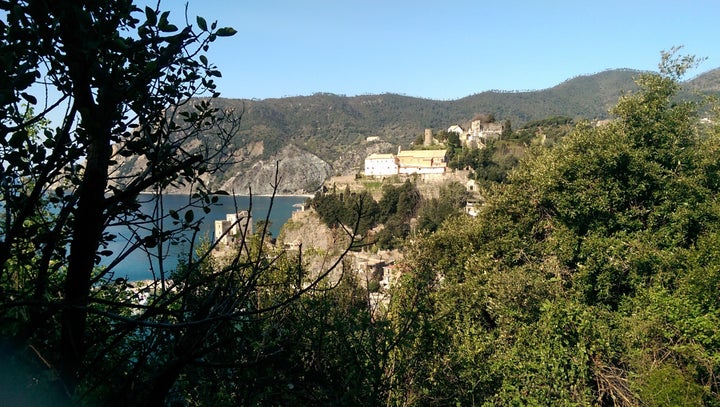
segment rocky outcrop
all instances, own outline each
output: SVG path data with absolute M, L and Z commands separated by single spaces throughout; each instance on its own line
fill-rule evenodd
M 324 224 L 314 210 L 310 209 L 304 211 L 294 212 L 291 219 L 286 222 L 281 229 L 277 242 L 280 247 L 297 253 L 302 252 L 303 265 L 311 280 L 327 272 L 330 281 L 335 282 L 342 276 L 342 268 L 338 263 L 341 255 L 348 245 L 350 241 L 347 234 L 342 228 L 330 229 Z M 338 267 L 333 268 L 336 263 Z
M 364 142 L 345 147 L 330 164 L 316 155 L 291 144 L 284 146 L 279 152 L 268 158 L 262 160 L 262 143 L 256 143 L 243 149 L 241 162 L 229 168 L 217 178 L 209 180 L 210 184 L 229 192 L 233 191 L 237 194 L 247 194 L 250 187 L 253 194 L 269 194 L 273 192 L 276 167 L 280 178 L 277 188 L 277 194 L 312 194 L 320 188 L 325 181 L 335 174 L 349 174 L 354 175 L 362 169 L 365 157 L 372 153 L 393 151 L 393 145 L 383 141 L 369 143 Z
M 384 141 L 355 143 L 338 150 L 338 154 L 330 164 L 318 156 L 293 144 L 284 145 L 278 152 L 267 157 L 266 150 L 263 141 L 249 142 L 232 153 L 234 163 L 226 165 L 224 170 L 202 176 L 203 182 L 210 187 L 241 195 L 250 193 L 264 195 L 273 193 L 277 168 L 279 179 L 276 194 L 314 194 L 332 175 L 354 175 L 361 170 L 366 156 L 372 153 L 393 151 L 393 145 Z M 141 173 L 147 167 L 147 160 L 141 156 L 136 156 L 118 164 L 116 175 L 127 175 Z M 168 187 L 167 193 L 188 193 L 190 187 L 186 185 L 175 185 Z M 189 151 L 201 149 L 197 144 L 183 146 Z
M 226 179 L 218 188 L 228 191 L 233 191 L 238 194 L 245 194 L 249 189 L 254 194 L 269 194 L 273 192 L 277 168 L 279 179 L 276 192 L 282 194 L 299 194 L 312 193 L 319 188 L 322 184 L 332 173 L 332 167 L 327 163 L 318 157 L 293 145 L 287 145 L 279 152 L 268 159 L 255 161 L 251 166 L 244 168 L 238 165 L 232 167 L 224 174 Z
M 347 236 L 339 231 L 329 229 L 322 221 L 313 209 L 308 209 L 304 211 L 294 212 L 291 217 L 283 226 L 278 237 L 278 244 L 284 246 L 294 248 L 301 248 L 317 253 L 338 254 L 344 249 L 348 242 Z
M 236 152 L 233 156 L 238 157 L 235 163 L 227 166 L 224 171 L 219 171 L 213 174 L 204 174 L 201 179 L 214 190 L 218 189 L 241 195 L 251 193 L 261 195 L 267 195 L 273 193 L 277 168 L 279 180 L 276 194 L 311 194 L 321 187 L 324 181 L 332 175 L 332 166 L 315 155 L 290 144 L 284 147 L 276 154 L 266 159 L 262 159 L 263 147 L 262 142 L 252 143 Z M 147 165 L 147 160 L 143 157 L 132 157 L 126 161 L 118 163 L 117 167 L 114 171 L 116 176 L 137 174 L 143 171 Z M 172 193 L 186 193 L 190 191 L 190 185 L 170 185 L 166 191 Z M 118 182 L 113 182 L 114 186 L 121 186 Z

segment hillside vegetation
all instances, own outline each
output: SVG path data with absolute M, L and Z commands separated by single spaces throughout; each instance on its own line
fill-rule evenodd
M 464 177 L 424 195 L 421 177 L 389 176 L 386 182 L 356 178 L 367 189 L 325 187 L 279 236 L 290 240 L 276 246 L 268 232 L 269 220 L 245 214 L 238 202 L 232 215 L 214 223 L 215 239 L 200 236 L 222 193 L 207 184 L 235 187 L 250 183 L 291 192 L 274 177 L 273 160 L 283 158 L 279 176 L 302 188 L 338 167 L 320 159 L 335 147 L 335 162 L 351 163 L 371 150 L 392 149 L 395 141 L 364 143 L 361 129 L 395 125 L 399 135 L 449 119 L 452 103 L 386 96 L 418 105 L 413 120 L 383 103 L 385 96 L 350 98 L 327 95 L 297 99 L 292 110 L 262 110 L 269 119 L 234 139 L 239 123 L 231 111 L 215 109 L 217 71 L 205 54 L 212 42 L 236 32 L 200 17 L 174 25 L 160 6 L 140 8 L 125 0 L 79 1 L 14 2 L 1 20 L 1 75 L 0 211 L 0 405 L 21 406 L 664 406 L 720 407 L 720 100 L 682 90 L 681 77 L 697 65 L 694 57 L 663 52 L 660 72 L 637 74 L 635 91 L 620 96 L 603 124 L 553 112 L 503 128 L 501 138 L 481 149 L 462 148 L 457 133 L 437 134 L 453 166 L 472 176 L 481 195 L 467 213 L 461 209 L 468 197 Z M 132 256 L 142 259 L 132 268 L 149 280 L 130 281 L 121 264 Z M 457 121 L 483 115 L 512 122 L 496 104 L 491 112 L 463 112 Z M 185 184 L 194 186 L 176 207 L 165 197 Z M 359 100 L 377 100 L 373 116 L 354 104 Z M 47 115 L 54 110 L 64 115 L 61 128 L 49 125 Z M 347 129 L 355 129 L 357 140 L 342 145 Z M 184 245 L 175 263 L 168 258 L 176 245 Z M 37 88 L 48 90 L 44 101 L 30 94 Z M 714 84 L 713 75 L 692 82 Z M 555 91 L 572 89 L 573 79 Z
M 578 126 L 554 148 L 534 151 L 510 174 L 507 182 L 494 188 L 477 219 L 452 219 L 433 234 L 411 241 L 407 247 L 407 279 L 402 283 L 410 304 L 416 304 L 422 315 L 412 351 L 402 356 L 403 362 L 412 365 L 401 392 L 409 405 L 602 405 L 639 406 L 720 405 L 719 359 L 718 244 L 719 237 L 718 126 L 697 123 L 703 106 L 682 97 L 677 79 L 687 67 L 683 61 L 669 58 L 662 75 L 642 75 L 638 80 L 640 92 L 620 99 L 611 111 L 618 119 L 602 127 Z
M 267 401 L 290 400 L 298 404 L 328 403 L 375 405 L 491 405 L 720 406 L 719 266 L 720 216 L 719 127 L 715 124 L 701 124 L 698 119 L 705 106 L 683 97 L 677 78 L 688 66 L 670 57 L 662 74 L 644 74 L 638 78 L 639 92 L 620 98 L 611 110 L 618 119 L 603 126 L 578 125 L 552 148 L 533 150 L 509 175 L 506 182 L 492 186 L 478 217 L 452 216 L 439 225 L 392 243 L 401 246 L 406 258 L 397 266 L 399 282 L 391 291 L 387 308 L 374 308 L 350 276 L 332 295 L 312 299 L 287 314 L 295 318 L 282 343 L 290 359 L 305 362 L 305 369 L 274 367 L 272 376 L 286 379 L 264 388 Z M 364 223 L 385 212 L 393 216 L 407 212 L 382 209 L 406 207 L 412 187 L 408 182 L 399 189 L 388 187 L 379 203 L 369 202 L 369 197 L 347 191 L 315 197 L 313 204 L 326 223 Z M 324 378 L 307 381 L 307 370 Z M 353 215 L 353 208 L 367 210 Z
M 238 140 L 238 145 L 245 145 L 246 141 L 264 140 L 267 156 L 288 142 L 296 143 L 331 163 L 337 158 L 335 153 L 348 146 L 361 142 L 368 136 L 375 135 L 394 144 L 408 144 L 426 128 L 443 129 L 452 124 L 466 125 L 477 113 L 492 113 L 498 121 L 510 120 L 516 127 L 530 121 L 558 115 L 580 118 L 607 118 L 609 109 L 622 92 L 636 89 L 633 80 L 641 72 L 629 70 L 613 70 L 592 75 L 573 78 L 553 88 L 537 91 L 509 92 L 488 91 L 452 101 L 439 101 L 392 94 L 368 95 L 349 97 L 325 93 L 277 99 L 253 100 L 221 99 L 215 102 L 222 108 L 245 109 L 241 131 L 243 138 Z
M 479 113 L 494 114 L 496 121 L 510 121 L 514 129 L 527 123 L 556 116 L 591 120 L 608 118 L 610 108 L 621 95 L 638 89 L 634 81 L 642 72 L 634 70 L 620 69 L 572 78 L 554 87 L 545 90 L 509 92 L 487 91 L 456 100 L 446 101 L 431 100 L 393 94 L 367 95 L 349 97 L 325 93 L 265 100 L 218 99 L 213 103 L 218 107 L 243 112 L 239 133 L 234 140 L 234 146 L 240 159 L 217 179 L 209 180 L 216 185 L 238 191 L 246 190 L 249 184 L 258 193 L 268 193 L 270 180 L 249 175 L 260 160 L 267 168 L 289 157 L 282 149 L 291 144 L 298 148 L 293 153 L 293 161 L 318 163 L 316 157 L 328 164 L 326 168 L 315 164 L 307 177 L 293 182 L 287 181 L 282 189 L 286 192 L 309 192 L 306 187 L 319 186 L 326 177 L 336 174 L 354 173 L 359 169 L 365 156 L 373 152 L 391 152 L 396 150 L 398 145 L 409 145 L 427 127 L 439 132 L 453 124 L 467 126 L 472 118 Z M 687 91 L 718 92 L 718 73 L 715 69 L 684 84 Z M 386 143 L 370 145 L 364 141 L 369 136 L 378 136 Z M 292 166 L 293 171 L 302 171 L 302 167 Z M 256 146 L 252 152 L 248 152 L 248 146 Z

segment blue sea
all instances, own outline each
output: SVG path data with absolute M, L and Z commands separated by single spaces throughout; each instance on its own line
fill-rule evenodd
M 196 244 L 203 238 L 213 240 L 215 220 L 225 219 L 226 214 L 235 212 L 235 206 L 240 211 L 250 209 L 250 196 L 218 196 L 218 202 L 211 206 L 211 211 L 205 215 L 201 209 L 194 209 L 195 220 L 202 216 L 201 228 L 195 240 Z M 144 280 L 158 277 L 158 262 L 150 260 L 142 250 L 135 250 L 112 269 L 112 278 L 125 278 L 131 281 Z M 274 198 L 269 218 L 270 223 L 269 230 L 273 237 L 277 237 L 281 228 L 291 216 L 292 212 L 297 209 L 293 205 L 302 203 L 308 198 L 303 196 L 279 196 Z M 187 256 L 190 247 L 189 242 L 175 245 L 166 242 L 163 246 L 163 250 L 166 255 L 163 265 L 166 275 L 177 266 L 179 256 Z M 127 243 L 126 237 L 130 235 L 128 228 L 123 226 L 114 226 L 107 231 L 118 236 L 115 242 L 111 243 L 107 249 L 115 254 L 102 259 L 101 265 L 108 265 L 123 248 Z M 271 198 L 267 196 L 253 196 L 251 209 L 254 231 L 258 221 L 265 220 L 270 206 Z M 176 210 L 188 202 L 188 195 L 163 195 L 163 203 L 165 211 Z M 154 202 L 144 202 L 140 208 L 149 215 L 153 212 Z M 156 274 L 151 271 L 151 263 Z M 184 216 L 184 210 L 179 216 Z M 190 232 L 186 236 L 191 237 Z M 167 220 L 168 225 L 172 222 Z

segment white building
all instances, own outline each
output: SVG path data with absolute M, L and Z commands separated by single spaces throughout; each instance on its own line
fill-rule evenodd
M 365 167 L 364 172 L 365 176 L 389 176 L 398 174 L 398 166 L 394 154 L 384 154 L 374 153 L 365 158 Z
M 225 220 L 215 220 L 215 241 L 223 245 L 227 246 L 238 242 L 240 238 L 252 234 L 252 228 L 251 217 L 248 211 L 241 211 L 237 213 L 227 214 Z
M 466 204 L 465 209 L 464 208 L 465 213 L 474 218 L 478 216 L 479 214 L 480 204 L 477 202 L 472 201 L 468 201 Z
M 458 125 L 451 125 L 447 130 L 448 133 L 455 133 L 459 135 L 457 136 L 462 136 L 465 131 Z

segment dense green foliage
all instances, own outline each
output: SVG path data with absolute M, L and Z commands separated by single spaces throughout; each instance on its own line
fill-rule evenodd
M 324 193 L 318 192 L 310 202 L 312 207 L 316 210 L 320 217 L 327 226 L 331 228 L 344 227 L 352 228 L 357 224 L 359 233 L 364 234 L 377 224 L 380 213 L 378 205 L 369 193 L 364 191 L 360 193 L 351 193 L 348 187 L 344 192 L 338 192 L 334 190 Z
M 509 170 L 513 168 L 518 163 L 518 159 L 512 151 L 516 150 L 524 151 L 526 147 L 513 141 L 491 141 L 487 142 L 483 148 L 463 148 L 456 152 L 449 161 L 448 166 L 453 169 L 467 169 L 471 170 L 470 178 L 482 182 L 487 185 L 504 181 Z M 508 146 L 512 147 L 512 150 Z
M 185 258 L 183 272 L 172 275 L 164 263 L 169 245 L 193 236 L 203 219 L 195 214 L 208 211 L 215 200 L 201 180 L 223 166 L 233 154 L 229 149 L 237 122 L 232 111 L 217 111 L 209 101 L 219 95 L 213 80 L 220 75 L 205 54 L 217 38 L 231 36 L 235 31 L 197 17 L 180 28 L 172 23 L 169 13 L 153 7 L 138 8 L 129 0 L 70 2 L 0 1 L 1 82 L 0 95 L 0 275 L 0 405 L 86 404 L 91 405 L 158 405 L 169 399 L 188 366 L 207 362 L 239 328 L 233 323 L 279 305 L 256 306 L 259 278 L 275 271 L 261 256 L 209 272 L 208 251 Z M 147 257 L 148 277 L 157 280 L 144 291 L 136 291 L 115 274 L 118 262 L 133 252 Z M 164 211 L 162 196 L 167 187 L 189 184 L 193 192 L 182 211 Z M 123 159 L 143 160 L 142 169 L 119 171 L 115 163 Z M 156 205 L 151 215 L 140 209 L 142 201 Z M 298 289 L 279 300 L 280 304 L 300 295 Z M 47 118 L 56 114 L 62 119 L 51 128 Z M 111 228 L 119 224 L 126 228 L 122 237 Z M 187 152 L 186 145 L 201 146 L 201 152 Z M 107 245 L 118 242 L 114 253 Z M 154 195 L 140 195 L 150 189 Z
M 463 213 L 465 207 L 469 197 L 470 197 L 464 185 L 457 182 L 453 182 L 441 186 L 439 192 L 439 196 L 435 198 L 424 199 L 418 211 L 417 224 L 417 228 L 422 231 L 433 232 L 438 229 L 445 220 L 452 217 L 458 216 Z
M 202 179 L 229 158 L 236 121 L 196 95 L 218 96 L 212 79 L 219 75 L 204 54 L 216 38 L 234 33 L 199 17 L 182 29 L 170 23 L 168 14 L 152 8 L 138 9 L 128 0 L 94 2 L 1 2 L 0 59 L 0 192 L 2 199 L 0 254 L 0 405 L 575 405 L 720 405 L 720 130 L 717 113 L 709 123 L 699 118 L 716 103 L 683 98 L 679 79 L 696 60 L 664 52 L 659 74 L 640 74 L 636 92 L 622 97 L 611 112 L 615 120 L 597 128 L 584 121 L 553 138 L 553 148 L 533 147 L 516 167 L 496 179 L 488 169 L 508 153 L 509 144 L 496 144 L 471 157 L 446 134 L 454 159 L 485 173 L 488 188 L 479 217 L 472 219 L 459 213 L 467 198 L 462 184 L 444 185 L 437 198 L 422 200 L 413 182 L 384 185 L 382 198 L 375 202 L 370 194 L 332 191 L 314 197 L 312 204 L 326 223 L 383 248 L 403 247 L 405 260 L 392 266 L 398 281 L 391 287 L 371 294 L 346 256 L 357 244 L 353 241 L 323 269 L 308 269 L 302 253 L 269 248 L 262 234 L 240 233 L 236 249 L 212 254 L 218 243 L 206 243 L 186 255 L 175 270 L 164 269 L 165 247 L 199 230 L 200 214 L 215 201 Z M 137 249 L 158 262 L 148 264 L 157 279 L 144 288 L 113 275 L 114 261 Z M 184 210 L 164 212 L 162 194 L 169 185 L 192 184 L 195 191 Z M 108 227 L 119 224 L 129 227 L 132 235 L 121 253 L 111 253 L 106 244 L 119 238 Z M 120 156 L 148 161 L 137 173 L 117 173 L 114 163 Z M 570 124 L 564 117 L 528 124 L 528 134 Z M 52 87 L 58 98 L 41 103 L 30 92 L 33 85 Z M 65 122 L 51 129 L 44 108 L 64 110 Z M 432 122 L 447 105 L 417 110 L 424 123 Z M 157 209 L 151 216 L 140 211 L 140 199 L 152 199 Z M 205 155 L 189 153 L 185 145 L 203 144 Z M 387 110 L 382 99 L 401 97 L 382 95 L 373 109 Z M 377 116 L 378 123 L 388 126 L 392 116 Z M 578 91 L 571 81 L 558 87 Z M 318 95 L 325 100 L 343 99 L 332 95 Z M 337 142 L 348 128 L 338 128 Z M 155 196 L 139 195 L 151 187 Z M 355 109 L 344 99 L 346 113 Z
M 452 124 L 466 124 L 480 112 L 491 112 L 497 120 L 510 120 L 517 125 L 555 115 L 563 115 L 573 117 L 607 117 L 607 111 L 622 92 L 634 89 L 633 78 L 638 75 L 637 71 L 618 70 L 604 72 L 593 75 L 574 78 L 552 89 L 523 92 L 486 92 L 451 101 L 436 101 L 391 94 L 355 96 L 351 97 L 322 93 L 309 96 L 299 96 L 277 99 L 241 101 L 222 99 L 217 102 L 221 106 L 245 107 L 246 111 L 239 141 L 244 143 L 250 140 L 264 139 L 267 146 L 288 141 L 309 146 L 312 142 L 324 150 L 309 149 L 323 158 L 332 161 L 333 146 L 348 145 L 369 135 L 378 135 L 392 143 L 407 145 L 426 128 L 445 129 Z
M 693 61 L 665 54 L 661 74 L 647 74 L 638 78 L 639 92 L 622 98 L 613 110 L 616 120 L 600 128 L 581 124 L 555 148 L 535 151 L 511 174 L 506 184 L 498 185 L 476 220 L 449 221 L 433 234 L 411 244 L 407 266 L 412 272 L 405 287 L 415 287 L 424 304 L 415 347 L 401 356 L 418 374 L 398 390 L 411 404 L 590 405 L 720 405 L 718 318 L 720 306 L 717 295 L 719 200 L 718 168 L 720 132 L 716 126 L 699 125 L 697 103 L 676 100 L 679 77 Z
M 574 123 L 572 118 L 561 116 L 555 116 L 529 122 L 516 131 L 508 133 L 505 139 L 512 140 L 516 140 L 526 145 L 535 144 L 540 144 L 548 146 L 552 146 L 559 141 L 572 130 Z
M 340 194 L 334 189 L 325 193 L 317 193 L 310 202 L 312 206 L 326 225 L 331 228 L 343 227 L 349 230 L 355 230 L 364 237 L 364 244 L 375 245 L 379 248 L 386 249 L 398 247 L 410 232 L 410 221 L 416 214 L 421 202 L 421 197 L 416 187 L 408 179 L 403 183 L 397 186 L 389 183 L 382 185 L 383 195 L 378 203 L 368 192 L 351 193 L 349 188 Z M 369 230 L 383 224 L 381 230 L 368 234 Z

